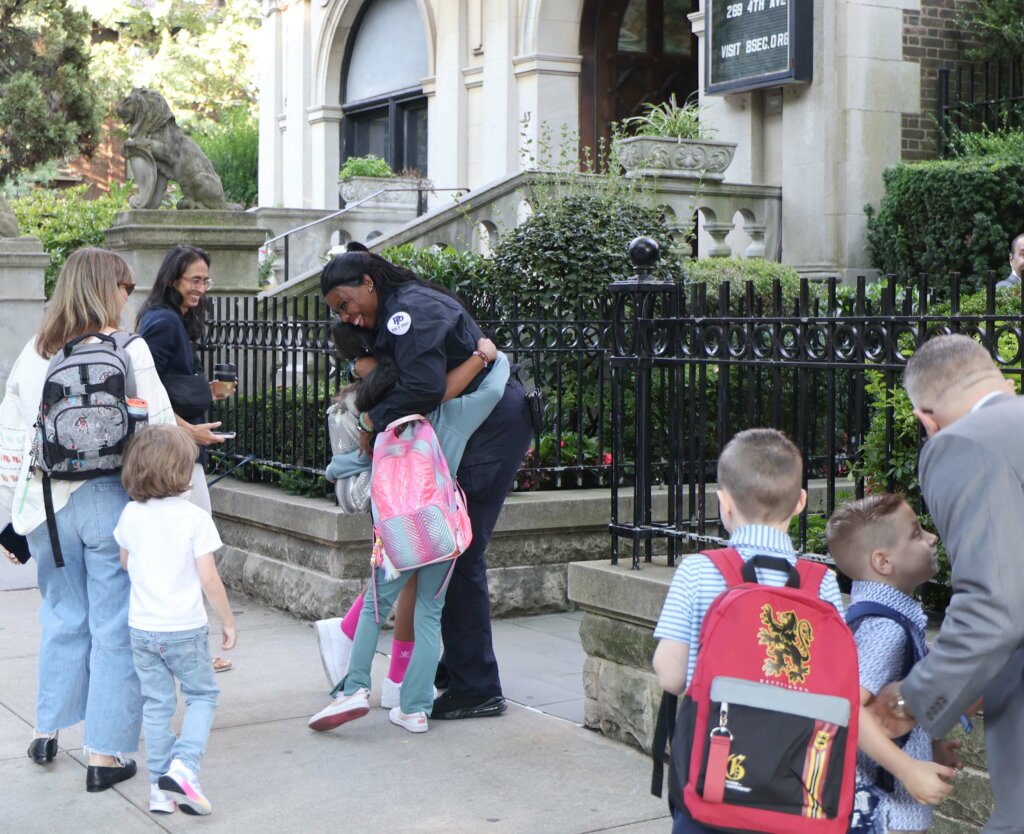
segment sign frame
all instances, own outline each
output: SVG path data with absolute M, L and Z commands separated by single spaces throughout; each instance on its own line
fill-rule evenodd
M 787 69 L 718 82 L 712 78 L 712 67 L 714 7 L 730 5 L 740 0 L 707 0 L 704 45 L 705 95 L 718 95 L 743 92 L 787 85 L 810 83 L 813 79 L 813 0 L 787 0 L 789 35 Z M 744 6 L 750 1 L 742 0 Z

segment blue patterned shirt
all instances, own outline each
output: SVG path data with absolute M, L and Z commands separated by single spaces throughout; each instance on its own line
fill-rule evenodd
M 713 602 L 727 587 L 725 580 L 709 559 L 701 554 L 694 554 L 683 559 L 674 574 L 654 635 L 655 639 L 671 639 L 691 646 L 686 680 L 688 685 L 695 670 L 697 652 L 691 649 L 698 645 L 700 632 L 705 614 Z M 734 530 L 728 546 L 737 549 L 745 562 L 757 554 L 784 558 L 792 564 L 796 564 L 797 556 L 787 533 L 764 525 L 748 525 Z M 829 570 L 822 581 L 819 595 L 821 599 L 832 604 L 842 614 L 844 608 L 834 572 Z M 787 575 L 777 570 L 756 568 L 758 583 L 773 587 L 783 587 L 787 580 Z
M 888 619 L 873 617 L 861 622 L 855 634 L 858 653 L 861 686 L 875 695 L 887 684 L 901 678 L 905 659 L 907 637 L 901 625 Z M 907 617 L 918 630 L 919 642 L 923 643 L 927 619 L 919 602 L 893 587 L 875 581 L 854 581 L 851 591 L 851 603 L 870 601 L 886 605 Z M 882 819 L 888 831 L 925 831 L 931 827 L 933 816 L 932 806 L 918 804 L 898 781 L 894 791 L 882 804 Z M 918 724 L 912 731 L 903 749 L 912 758 L 929 761 L 933 760 L 932 737 Z M 858 753 L 857 779 L 859 784 L 875 782 L 878 766 L 863 753 Z

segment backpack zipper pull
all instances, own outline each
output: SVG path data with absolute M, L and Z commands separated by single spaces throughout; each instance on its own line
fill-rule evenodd
M 722 803 L 724 799 L 724 793 L 726 785 L 727 772 L 732 740 L 732 732 L 727 728 L 729 706 L 727 702 L 722 702 L 720 709 L 719 725 L 711 731 L 710 747 L 708 755 L 702 796 L 705 801 L 713 803 Z

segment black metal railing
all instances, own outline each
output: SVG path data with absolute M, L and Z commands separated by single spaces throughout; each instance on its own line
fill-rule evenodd
M 341 368 L 330 337 L 331 312 L 319 296 L 260 299 L 224 296 L 210 299 L 212 307 L 201 353 L 210 379 L 214 363 L 231 362 L 238 367 L 239 390 L 234 397 L 215 404 L 211 417 L 237 433 L 235 439 L 211 450 L 214 466 L 221 470 L 248 456 L 255 456 L 242 477 L 274 481 L 304 491 L 313 491 L 331 457 L 323 415 L 341 385 Z M 516 480 L 518 490 L 607 485 L 611 466 L 611 395 L 608 371 L 609 323 L 606 311 L 568 305 L 549 310 L 514 302 L 479 312 L 478 323 L 516 365 L 528 390 L 537 385 L 545 393 L 546 410 L 543 430 L 538 432 Z
M 718 452 L 737 431 L 760 426 L 779 428 L 795 441 L 804 456 L 804 483 L 823 481 L 826 515 L 835 507 L 841 492 L 858 497 L 864 494 L 863 468 L 851 479 L 870 431 L 885 464 L 872 476 L 890 490 L 900 474 L 905 482 L 916 470 L 916 447 L 901 465 L 913 472 L 897 472 L 897 432 L 909 430 L 896 422 L 892 405 L 877 406 L 877 394 L 897 389 L 906 360 L 920 342 L 939 333 L 960 332 L 978 337 L 991 351 L 1004 372 L 1021 380 L 1021 297 L 1006 292 L 997 299 L 994 274 L 989 274 L 983 311 L 974 296 L 970 313 L 962 311 L 958 275 L 951 276 L 947 303 L 931 304 L 928 280 L 922 275 L 913 287 L 900 286 L 892 276 L 875 293 L 861 277 L 853 288 L 801 280 L 798 291 L 787 297 L 777 280 L 769 298 L 758 298 L 751 283 L 733 288 L 724 282 L 710 295 L 704 285 L 653 280 L 649 271 L 659 253 L 655 242 L 640 238 L 630 247 L 636 276 L 613 284 L 611 381 L 614 414 L 628 414 L 636 432 L 631 436 L 624 421 L 614 420 L 611 522 L 613 564 L 623 542 L 632 543 L 633 566 L 651 560 L 654 542 L 664 541 L 670 565 L 682 553 L 719 539 L 721 522 L 708 511 L 709 485 L 714 482 Z M 622 484 L 635 484 L 631 517 L 620 518 L 618 492 Z M 800 520 L 799 547 L 807 547 L 809 514 Z M 910 445 L 920 440 L 911 417 Z
M 939 141 L 939 156 L 946 156 L 950 150 L 949 139 L 957 133 L 971 133 L 986 129 L 1019 128 L 1024 124 L 1024 60 L 1015 58 L 1007 60 L 958 65 L 952 68 L 944 67 L 939 70 L 939 94 L 938 111 L 940 132 Z

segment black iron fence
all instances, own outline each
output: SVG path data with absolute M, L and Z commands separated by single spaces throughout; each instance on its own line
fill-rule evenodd
M 1024 124 L 1024 60 L 1016 58 L 1004 60 L 960 65 L 952 68 L 946 67 L 939 69 L 939 156 L 946 156 L 949 150 L 949 139 L 958 132 L 969 133 L 986 129 L 1019 128 Z
M 735 432 L 754 426 L 776 427 L 792 438 L 803 451 L 805 485 L 818 480 L 824 490 L 825 513 L 803 515 L 797 532 L 799 547 L 823 553 L 821 535 L 824 519 L 840 499 L 863 496 L 866 479 L 871 487 L 913 489 L 915 485 L 919 432 L 906 400 L 900 401 L 899 379 L 908 357 L 919 343 L 939 333 L 962 332 L 976 337 L 989 347 L 1004 372 L 1021 380 L 1021 296 L 994 292 L 992 274 L 981 310 L 975 295 L 962 310 L 958 275 L 950 276 L 950 302 L 932 306 L 928 279 L 922 275 L 914 287 L 899 287 L 893 277 L 875 291 L 861 278 L 854 288 L 802 280 L 797 291 L 775 282 L 770 297 L 758 297 L 752 284 L 740 287 L 720 286 L 711 296 L 704 285 L 651 280 L 650 269 L 657 257 L 657 244 L 641 238 L 630 247 L 636 277 L 613 284 L 611 377 L 614 414 L 629 415 L 629 421 L 614 420 L 612 491 L 612 560 L 616 562 L 622 542 L 631 543 L 634 566 L 650 559 L 655 541 L 665 541 L 671 565 L 680 554 L 718 539 L 720 520 L 708 514 L 708 487 L 714 480 L 718 452 Z M 632 516 L 627 520 L 619 516 L 618 492 L 623 484 L 634 484 Z
M 235 439 L 212 449 L 213 468 L 220 471 L 251 455 L 253 463 L 238 472 L 243 477 L 270 481 L 300 492 L 324 492 L 321 475 L 331 457 L 325 423 L 325 410 L 342 386 L 341 365 L 334 351 L 330 333 L 332 313 L 318 296 L 286 298 L 212 297 L 210 323 L 200 351 L 210 379 L 214 363 L 232 362 L 237 366 L 239 386 L 236 396 L 215 404 L 211 417 L 237 433 Z M 537 385 L 545 392 L 546 411 L 543 430 L 538 432 L 517 479 L 518 490 L 608 485 L 611 468 L 611 396 L 607 365 L 609 321 L 605 310 L 586 310 L 570 304 L 551 310 L 513 303 L 500 310 L 483 311 L 477 319 L 484 330 L 520 369 L 519 374 L 528 390 Z

